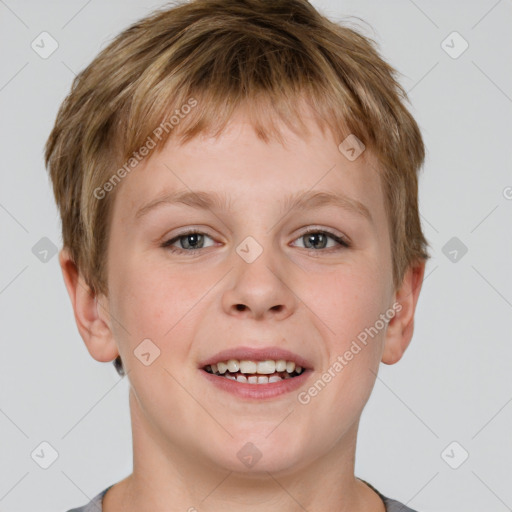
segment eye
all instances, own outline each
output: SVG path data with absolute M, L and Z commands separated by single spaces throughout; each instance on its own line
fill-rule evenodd
M 347 238 L 335 234 L 325 230 L 314 229 L 310 229 L 295 240 L 305 240 L 305 248 L 311 252 L 318 252 L 321 250 L 326 249 L 329 239 L 335 242 L 334 249 L 331 244 L 331 250 L 322 252 L 330 252 L 340 250 L 344 248 L 349 248 L 351 245 Z M 161 247 L 170 250 L 170 252 L 182 254 L 186 253 L 193 254 L 205 248 L 204 243 L 205 237 L 214 240 L 205 233 L 195 230 L 190 230 L 162 243 Z M 174 247 L 178 242 L 181 247 Z
M 199 231 L 192 230 L 181 234 L 173 238 L 166 241 L 161 246 L 168 249 L 172 252 L 179 253 L 194 253 L 199 250 L 203 248 L 204 241 L 204 237 L 212 239 L 207 235 Z M 172 246 L 179 241 L 181 248 Z
M 315 229 L 311 229 L 301 235 L 297 240 L 305 240 L 305 248 L 313 252 L 319 252 L 315 249 L 325 249 L 328 243 L 328 238 L 338 244 L 338 247 L 334 246 L 334 251 L 350 247 L 350 243 L 345 237 L 337 235 L 328 231 Z

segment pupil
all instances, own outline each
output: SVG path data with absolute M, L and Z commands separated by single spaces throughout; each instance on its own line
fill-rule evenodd
M 325 248 L 325 246 L 326 238 L 324 234 L 320 233 L 317 233 L 313 234 L 307 235 L 307 242 L 306 246 L 308 246 L 308 244 L 312 244 L 314 245 L 315 241 L 314 243 L 315 238 L 319 237 L 323 237 L 323 242 L 325 242 L 321 244 L 321 248 Z
M 198 242 L 198 238 L 203 236 L 197 233 L 193 233 L 186 236 L 186 240 L 185 245 L 188 245 L 190 249 L 190 247 L 195 248 L 195 244 L 199 243 Z M 193 239 L 192 246 L 189 242 L 190 239 Z

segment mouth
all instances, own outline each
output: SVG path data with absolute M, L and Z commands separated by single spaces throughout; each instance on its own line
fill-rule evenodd
M 288 361 L 284 359 L 259 361 L 253 360 L 244 360 L 228 359 L 230 360 L 220 361 L 216 364 L 210 364 L 205 366 L 203 370 L 210 374 L 229 379 L 234 380 L 240 383 L 259 384 L 266 384 L 278 382 L 283 380 L 295 378 L 303 373 L 305 369 L 293 361 Z
M 289 351 L 274 347 L 263 349 L 254 349 L 246 347 L 223 351 L 200 363 L 199 369 L 209 382 L 221 390 L 226 391 L 245 399 L 270 399 L 295 390 L 302 386 L 312 373 L 313 368 L 307 360 Z

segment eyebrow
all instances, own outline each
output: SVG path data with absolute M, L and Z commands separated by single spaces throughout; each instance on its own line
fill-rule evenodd
M 284 198 L 282 205 L 282 214 L 292 211 L 313 209 L 325 206 L 336 206 L 361 216 L 371 223 L 374 221 L 369 210 L 364 204 L 359 201 L 349 197 L 345 194 L 320 191 L 299 191 Z M 182 190 L 164 194 L 152 200 L 140 208 L 135 214 L 135 219 L 137 220 L 148 214 L 152 210 L 164 205 L 183 204 L 198 209 L 219 210 L 230 211 L 232 203 L 226 195 L 215 192 L 211 192 Z

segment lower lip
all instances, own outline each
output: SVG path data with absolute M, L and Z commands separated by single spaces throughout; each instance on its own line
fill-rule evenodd
M 211 374 L 200 368 L 200 372 L 214 385 L 220 389 L 233 394 L 239 397 L 247 399 L 272 399 L 296 390 L 302 386 L 311 374 L 311 370 L 305 370 L 298 376 L 271 383 L 263 384 L 257 384 L 241 383 L 234 380 Z

